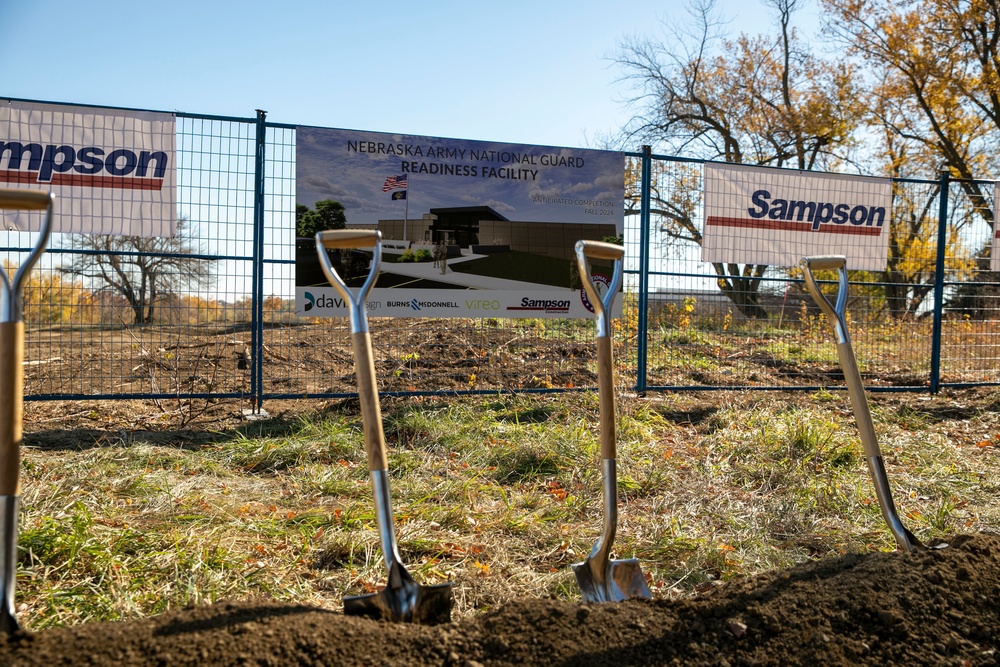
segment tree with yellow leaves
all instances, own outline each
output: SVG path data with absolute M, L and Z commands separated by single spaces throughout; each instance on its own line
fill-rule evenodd
M 626 72 L 626 80 L 633 84 L 632 101 L 641 111 L 626 130 L 629 140 L 638 139 L 676 152 L 710 160 L 808 170 L 835 168 L 847 160 L 863 113 L 852 88 L 852 74 L 848 67 L 828 63 L 812 55 L 791 24 L 799 0 L 766 0 L 777 16 L 777 36 L 742 34 L 734 40 L 722 36 L 723 20 L 715 13 L 713 0 L 694 0 L 692 31 L 677 31 L 669 43 L 648 39 L 627 39 L 616 59 Z M 701 231 L 697 213 L 700 207 L 700 188 L 672 187 L 662 192 L 654 187 L 651 212 L 659 224 L 659 231 L 671 240 L 701 244 Z M 713 263 L 719 287 L 747 317 L 767 317 L 759 302 L 759 289 L 768 266 Z M 696 170 L 688 168 L 683 176 L 691 181 L 699 177 Z

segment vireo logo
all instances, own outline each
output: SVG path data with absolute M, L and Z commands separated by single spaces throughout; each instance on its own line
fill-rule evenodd
M 313 309 L 315 305 L 315 297 L 308 291 L 303 294 L 307 302 L 304 308 L 304 312 L 307 312 Z

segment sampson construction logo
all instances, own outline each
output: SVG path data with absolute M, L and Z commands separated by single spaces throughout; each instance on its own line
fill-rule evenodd
M 94 146 L 77 146 L 31 143 L 24 144 L 16 141 L 0 141 L 0 182 L 33 184 L 40 183 L 56 186 L 76 186 L 100 188 L 114 188 L 138 190 L 161 190 L 168 169 L 169 155 L 163 151 L 135 151 L 124 148 L 107 151 L 103 148 Z
M 570 308 L 570 300 L 548 299 L 534 299 L 523 297 L 519 306 L 508 306 L 506 310 L 512 311 L 542 312 L 547 313 L 568 313 Z
M 819 231 L 843 234 L 877 236 L 881 234 L 887 215 L 886 207 L 860 204 L 787 199 L 772 196 L 771 191 L 760 189 L 752 193 L 749 207 L 745 209 L 747 217 L 708 216 L 706 222 L 708 226 L 737 227 L 757 229 L 796 230 L 811 232 Z

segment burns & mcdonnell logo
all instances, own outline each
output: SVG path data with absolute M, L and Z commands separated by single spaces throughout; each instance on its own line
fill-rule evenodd
M 457 309 L 459 306 L 457 302 L 451 301 L 427 301 L 414 298 L 410 301 L 387 301 L 385 305 L 389 308 L 409 308 L 416 311 L 420 311 L 426 308 L 438 308 Z

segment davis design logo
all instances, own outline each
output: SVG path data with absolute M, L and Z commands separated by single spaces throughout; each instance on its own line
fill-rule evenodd
M 603 274 L 592 274 L 591 277 L 595 288 L 599 296 L 602 300 L 609 289 L 611 284 L 611 278 Z M 581 302 L 589 312 L 594 313 L 595 309 L 589 299 L 585 288 L 580 288 L 580 294 Z
M 308 312 L 314 308 L 323 309 L 342 309 L 345 304 L 342 298 L 331 298 L 322 294 L 317 297 L 307 290 L 303 295 L 306 302 L 302 312 Z M 374 305 L 376 309 L 378 304 L 376 301 Z M 370 307 L 373 302 L 369 302 Z

